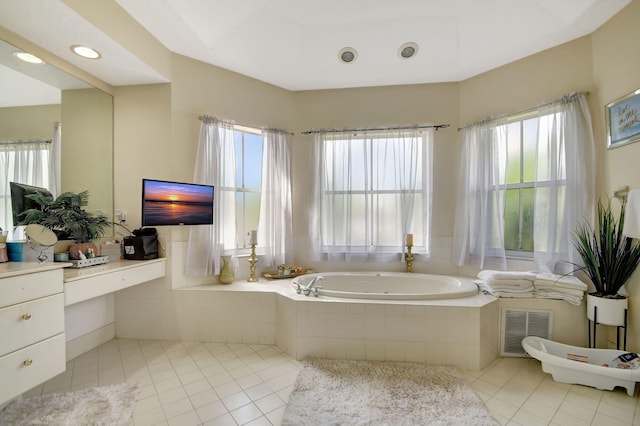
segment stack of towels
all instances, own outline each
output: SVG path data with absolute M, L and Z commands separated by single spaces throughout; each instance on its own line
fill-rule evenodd
M 488 294 L 491 294 L 497 297 L 520 298 L 529 298 L 534 297 L 535 293 L 534 282 L 536 278 L 536 274 L 531 272 L 507 271 L 483 270 L 478 275 L 479 281 L 476 282 L 482 291 Z
M 549 299 L 559 299 L 564 300 L 574 305 L 580 305 L 583 299 L 584 295 L 589 286 L 574 276 L 560 276 L 549 273 L 542 273 L 537 275 L 534 282 L 535 292 L 535 297 Z
M 476 283 L 484 293 L 505 298 L 538 298 L 564 300 L 575 305 L 581 305 L 584 293 L 587 289 L 587 285 L 575 277 L 557 275 L 549 273 L 537 273 L 531 272 L 483 270 L 478 275 Z

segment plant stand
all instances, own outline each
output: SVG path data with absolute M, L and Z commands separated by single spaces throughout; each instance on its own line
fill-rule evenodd
M 596 335 L 597 325 L 599 325 L 598 320 L 598 306 L 593 306 L 593 320 L 588 319 L 588 328 L 589 348 L 595 348 L 597 344 Z M 620 329 L 623 328 L 624 329 L 623 338 L 624 338 L 622 350 L 626 351 L 627 339 L 627 313 L 628 311 L 625 307 L 624 312 L 624 324 L 616 326 L 616 349 L 620 350 Z M 592 333 L 593 335 L 593 341 L 592 338 Z

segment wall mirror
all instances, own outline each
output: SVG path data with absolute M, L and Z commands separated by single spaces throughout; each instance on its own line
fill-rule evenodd
M 89 204 L 85 209 L 93 213 L 102 212 L 111 220 L 113 216 L 113 99 L 111 95 L 90 85 L 83 81 L 46 63 L 38 64 L 27 63 L 17 58 L 15 53 L 21 50 L 0 39 L 0 143 L 23 140 L 50 140 L 53 135 L 55 123 L 60 121 L 62 131 L 60 159 L 61 192 L 70 191 L 74 192 L 89 191 Z

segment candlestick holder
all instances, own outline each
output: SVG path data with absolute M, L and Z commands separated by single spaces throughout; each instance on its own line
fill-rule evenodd
M 248 260 L 250 267 L 250 275 L 247 281 L 250 282 L 256 282 L 259 280 L 258 279 L 255 274 L 256 268 L 257 259 L 256 257 L 255 250 L 256 244 L 251 244 L 251 254 Z
M 407 251 L 405 254 L 406 268 L 406 272 L 410 273 L 412 272 L 413 264 L 412 245 L 407 245 Z

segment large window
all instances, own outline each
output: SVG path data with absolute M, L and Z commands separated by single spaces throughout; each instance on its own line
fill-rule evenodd
M 234 189 L 236 194 L 236 245 L 238 249 L 249 248 L 249 231 L 258 229 L 259 214 L 260 210 L 262 177 L 262 163 L 263 137 L 259 129 L 235 126 L 234 136 L 236 163 L 236 185 Z
M 554 200 L 558 203 L 561 210 L 564 203 L 566 176 L 564 151 L 559 144 L 538 143 L 541 136 L 545 141 L 548 134 L 554 132 L 552 126 L 560 121 L 549 115 L 537 116 L 537 115 L 525 117 L 517 117 L 506 124 L 506 144 L 499 144 L 500 171 L 503 175 L 500 181 L 506 183 L 504 218 L 504 249 L 512 255 L 530 256 L 534 249 L 536 243 L 539 250 L 546 250 L 548 247 L 541 247 L 541 241 L 535 241 L 534 228 L 534 208 L 544 212 L 549 209 L 550 189 L 557 190 L 557 196 Z M 537 215 L 542 218 L 547 215 Z
M 320 166 L 319 175 L 319 196 L 316 200 L 319 210 L 319 252 L 333 254 L 364 254 L 368 260 L 376 259 L 367 255 L 402 253 L 405 233 L 413 233 L 416 252 L 428 255 L 429 239 L 431 180 L 431 132 L 412 131 L 390 132 L 373 132 L 362 134 L 339 134 L 329 133 L 318 136 L 316 149 Z

